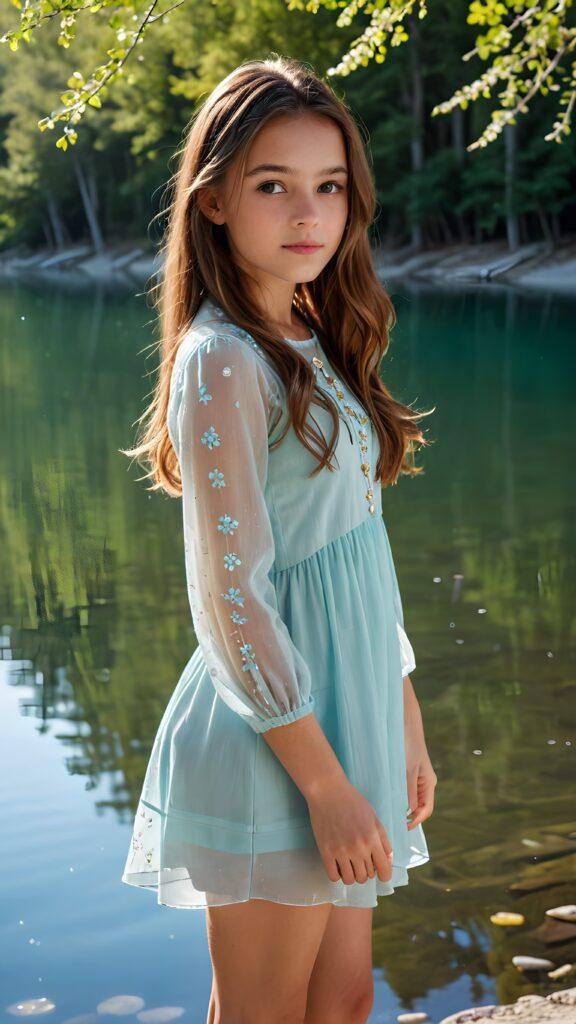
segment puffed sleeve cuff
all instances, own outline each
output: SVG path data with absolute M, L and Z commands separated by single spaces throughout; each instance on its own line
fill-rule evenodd
M 265 732 L 272 728 L 289 724 L 297 720 L 314 711 L 315 707 L 315 701 L 312 695 L 309 700 L 298 708 L 279 716 L 272 717 L 265 719 L 250 719 L 250 724 L 253 730 L 260 733 Z
M 400 651 L 402 666 L 402 677 L 409 675 L 416 668 L 415 655 L 411 644 L 405 631 L 399 622 L 397 622 L 397 629 L 400 646 Z

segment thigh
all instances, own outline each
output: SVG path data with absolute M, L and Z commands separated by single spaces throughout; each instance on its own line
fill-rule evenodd
M 309 983 L 306 1024 L 353 1024 L 367 1020 L 373 1003 L 372 943 L 372 926 L 373 908 L 339 907 L 333 904 Z
M 332 907 L 330 903 L 304 907 L 251 898 L 244 902 L 217 907 L 208 907 L 206 919 L 208 943 L 214 971 L 213 997 L 218 1009 L 216 1019 L 255 1023 L 261 1020 L 273 1024 L 277 1021 L 304 1022 L 308 983 Z

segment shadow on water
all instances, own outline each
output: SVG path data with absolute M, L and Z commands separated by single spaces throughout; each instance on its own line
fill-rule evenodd
M 454 290 L 395 283 L 390 290 L 399 317 L 381 373 L 394 396 L 420 409 L 437 407 L 422 423 L 433 445 L 416 456 L 426 473 L 383 492 L 384 511 L 402 592 L 406 627 L 417 655 L 413 683 L 421 704 L 428 746 L 438 777 L 435 812 L 424 825 L 432 859 L 374 913 L 373 951 L 376 998 L 371 1020 L 385 1024 L 403 1010 L 424 1008 L 433 1020 L 473 1003 L 508 1002 L 531 991 L 543 994 L 574 982 L 518 973 L 510 961 L 516 952 L 545 956 L 558 965 L 576 960 L 576 926 L 546 918 L 545 909 L 576 901 L 575 730 L 575 493 L 573 463 L 575 354 L 572 339 L 575 307 L 569 300 L 484 287 Z M 5 1013 L 24 1015 L 25 1000 L 50 999 L 60 1015 L 86 1023 L 111 1009 L 103 1000 L 131 993 L 142 1001 L 121 1006 L 151 1024 L 186 1014 L 202 1024 L 211 984 L 203 915 L 178 915 L 119 882 L 149 751 L 171 691 L 196 644 L 186 596 L 179 501 L 147 492 L 138 467 L 118 452 L 134 441 L 134 426 L 152 388 L 155 357 L 144 354 L 155 340 L 152 311 L 141 298 L 18 286 L 0 291 L 2 471 L 0 739 L 6 756 L 0 802 L 9 855 L 2 882 Z M 515 929 L 490 924 L 490 914 L 503 908 L 522 912 L 526 923 Z

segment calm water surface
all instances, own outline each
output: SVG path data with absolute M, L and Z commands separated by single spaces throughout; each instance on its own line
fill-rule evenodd
M 390 1024 L 401 1011 L 426 1009 L 433 1021 L 472 1004 L 507 1002 L 531 990 L 543 994 L 576 982 L 520 975 L 510 963 L 513 953 L 545 955 L 558 964 L 576 961 L 575 926 L 553 926 L 545 909 L 576 901 L 575 723 L 576 569 L 574 456 L 576 355 L 573 342 L 576 305 L 550 295 L 527 298 L 491 288 L 449 291 L 406 284 L 390 286 L 399 319 L 381 372 L 394 395 L 420 409 L 437 408 L 423 423 L 433 444 L 417 456 L 426 473 L 384 491 L 384 510 L 418 669 L 411 675 L 422 708 L 429 751 L 439 779 L 434 814 L 424 825 L 432 860 L 411 872 L 409 885 L 382 899 L 374 913 L 373 958 L 376 994 L 371 1023 Z M 81 294 L 22 284 L 0 290 L 1 447 L 0 646 L 0 803 L 4 858 L 0 884 L 0 1012 L 7 1021 L 26 1013 L 26 1001 L 48 999 L 58 1022 L 93 1024 L 112 1011 L 153 1024 L 179 1018 L 204 1024 L 211 980 L 204 911 L 184 912 L 156 905 L 155 894 L 129 888 L 120 881 L 150 746 L 167 701 L 196 644 L 185 591 L 180 501 L 147 492 L 138 467 L 117 451 L 133 442 L 135 421 L 153 384 L 153 311 L 141 295 Z M 489 923 L 489 914 L 504 908 L 523 912 L 524 927 L 504 930 Z

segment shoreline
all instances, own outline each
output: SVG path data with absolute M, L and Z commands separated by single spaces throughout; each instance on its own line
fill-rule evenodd
M 465 285 L 501 286 L 527 292 L 553 293 L 576 299 L 576 236 L 569 236 L 553 250 L 544 241 L 521 246 L 512 253 L 504 241 L 438 247 L 419 251 L 409 246 L 397 249 L 389 249 L 379 246 L 373 248 L 375 270 L 386 287 L 399 281 L 458 286 Z M 79 288 L 96 285 L 124 290 L 136 287 L 149 289 L 162 265 L 160 258 L 146 243 L 128 242 L 113 244 L 98 254 L 88 243 L 77 243 L 57 253 L 47 249 L 32 251 L 23 247 L 16 247 L 0 252 L 0 281 L 31 280 Z

